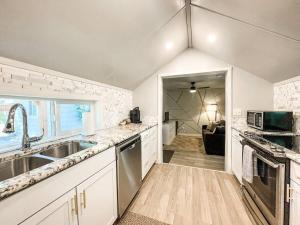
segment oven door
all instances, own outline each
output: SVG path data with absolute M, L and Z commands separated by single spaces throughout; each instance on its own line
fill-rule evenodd
M 269 158 L 267 158 L 255 152 L 253 155 L 253 176 L 253 181 L 254 182 L 250 183 L 243 179 L 244 186 L 253 201 L 270 225 L 282 225 L 284 222 L 284 191 L 285 169 L 285 165 Z

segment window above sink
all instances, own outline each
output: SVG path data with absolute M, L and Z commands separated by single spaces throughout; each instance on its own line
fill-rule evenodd
M 62 137 L 80 134 L 83 126 L 83 114 L 86 112 L 91 112 L 92 108 L 91 105 L 95 103 L 91 101 L 59 100 L 31 99 L 12 97 L 0 97 L 0 153 L 16 149 L 21 147 L 22 138 L 23 132 L 22 127 L 23 129 L 21 112 L 18 108 L 15 120 L 15 128 L 16 132 L 8 134 L 2 132 L 7 119 L 9 109 L 13 104 L 20 103 L 26 108 L 28 119 L 29 136 L 38 136 L 42 133 L 42 129 L 44 129 L 45 133 L 43 140 L 49 140 Z

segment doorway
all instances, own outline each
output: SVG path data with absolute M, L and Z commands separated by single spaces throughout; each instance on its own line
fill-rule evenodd
M 162 77 L 163 96 L 162 103 L 163 118 L 162 129 L 163 155 L 163 162 L 168 163 L 210 169 L 223 171 L 225 168 L 225 134 L 226 126 L 225 93 L 226 80 L 225 82 L 226 71 L 219 71 L 219 72 L 188 75 L 179 75 L 172 77 Z

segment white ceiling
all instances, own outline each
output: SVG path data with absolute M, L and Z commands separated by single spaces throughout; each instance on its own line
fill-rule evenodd
M 184 8 L 185 0 L 113 0 L 105 1 L 93 0 L 87 1 L 81 0 L 75 1 L 69 0 L 53 1 L 49 0 L 39 1 L 29 0 L 25 1 L 9 0 L 1 0 L 0 11 L 0 56 L 10 58 L 89 79 L 131 89 L 135 88 L 139 83 L 188 47 L 186 12 Z M 269 81 L 274 82 L 300 75 L 300 0 L 295 0 L 192 0 L 191 11 L 192 46 L 207 53 L 259 76 Z M 208 43 L 207 37 L 211 34 L 215 35 L 215 43 Z
M 106 1 L 92 0 L 88 1 L 80 0 L 76 1 L 68 0 L 53 1 L 49 0 L 38 1 L 32 0 L 21 1 L 15 0 L 1 0 L 0 11 L 0 55 L 43 67 L 126 88 L 132 89 L 139 83 L 173 58 L 187 47 L 186 19 L 184 7 L 184 0 L 130 0 L 112 0 Z M 167 44 L 170 49 L 165 49 Z
M 264 1 L 245 1 L 231 0 L 227 1 L 217 0 L 202 1 L 198 0 L 197 3 L 201 4 L 201 7 L 193 6 L 191 10 L 192 38 L 193 47 L 203 51 L 261 77 L 271 82 L 281 81 L 295 76 L 300 75 L 300 42 L 294 39 L 300 37 L 300 12 L 299 1 L 290 1 L 272 0 L 272 3 L 268 0 L 269 5 L 265 5 Z M 215 43 L 209 43 L 208 38 L 209 35 L 215 35 Z M 209 10 L 203 8 L 202 6 L 209 7 Z M 294 8 L 288 12 L 287 8 Z M 276 33 L 269 31 L 271 30 L 277 31 Z M 277 24 L 278 19 L 282 22 Z M 221 13 L 212 12 L 211 10 L 216 11 Z M 286 3 L 285 7 L 280 7 Z M 224 16 L 227 12 L 229 16 Z M 246 20 L 242 23 L 240 20 Z M 277 18 L 275 13 L 277 11 Z M 287 37 L 289 34 L 291 38 Z
M 193 74 L 193 76 L 174 78 L 167 78 L 163 80 L 163 88 L 167 90 L 185 89 L 189 89 L 191 86 L 191 82 L 195 82 L 195 86 L 198 88 L 208 87 L 211 88 L 225 88 L 225 74 L 223 73 L 219 73 L 215 72 L 217 73 L 203 74 Z
M 282 35 L 288 36 L 298 40 L 300 40 L 300 0 L 232 0 L 191 0 L 192 4 L 198 5 L 205 8 L 240 20 L 263 28 L 271 31 L 279 33 Z

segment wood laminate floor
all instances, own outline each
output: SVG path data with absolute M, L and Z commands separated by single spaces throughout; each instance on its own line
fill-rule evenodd
M 220 172 L 212 170 L 167 164 L 157 164 L 152 169 L 150 173 L 147 177 L 139 193 L 128 211 L 138 214 L 172 225 L 253 225 L 241 198 L 241 194 L 238 183 L 233 176 L 224 172 Z
M 174 164 L 189 166 L 210 169 L 224 171 L 225 156 L 211 155 L 206 154 L 204 147 L 202 138 L 194 137 L 189 136 L 177 135 L 171 144 L 172 145 L 165 145 L 163 150 L 173 150 L 174 153 L 169 163 Z

